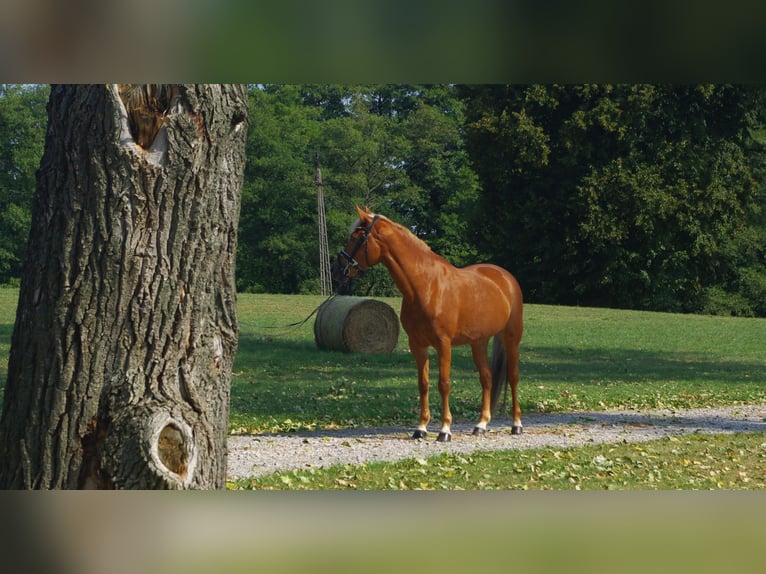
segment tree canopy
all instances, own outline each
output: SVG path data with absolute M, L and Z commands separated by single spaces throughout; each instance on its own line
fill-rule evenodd
M 474 223 L 477 243 L 501 263 L 515 267 L 531 299 L 561 303 L 675 311 L 721 311 L 763 315 L 764 284 L 753 279 L 764 272 L 763 179 L 763 91 L 760 87 L 726 86 L 583 85 L 561 86 L 462 87 L 461 92 L 471 114 L 467 123 L 468 145 L 482 184 L 480 213 L 496 215 Z
M 456 265 L 490 260 L 507 268 L 519 278 L 527 301 L 674 311 L 766 316 L 766 221 L 764 179 L 766 128 L 763 87 L 746 85 L 254 85 L 249 88 L 250 117 L 237 268 L 237 287 L 245 292 L 315 293 L 320 290 L 316 202 L 315 157 L 321 158 L 330 249 L 343 245 L 357 202 L 400 221 Z M 0 283 L 14 280 L 23 256 L 35 170 L 43 147 L 46 87 L 8 86 L 0 90 Z M 357 287 L 365 292 L 388 294 L 395 292 L 384 270 L 375 270 Z

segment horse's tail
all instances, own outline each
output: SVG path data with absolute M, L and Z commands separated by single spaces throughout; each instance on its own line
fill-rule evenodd
M 503 390 L 507 384 L 507 353 L 502 338 L 501 334 L 497 334 L 494 339 L 491 361 L 492 380 L 490 409 L 493 417 L 498 406 L 499 400 Z

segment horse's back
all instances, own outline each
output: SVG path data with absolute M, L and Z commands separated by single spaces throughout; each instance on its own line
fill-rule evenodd
M 500 288 L 513 308 L 520 308 L 523 302 L 523 298 L 520 286 L 518 282 L 510 272 L 499 266 L 487 263 L 480 263 L 463 268 L 463 271 L 469 272 L 488 279 Z
M 504 330 L 510 330 L 520 333 L 522 317 L 522 297 L 518 282 L 508 271 L 496 265 L 483 263 L 458 268 L 444 261 L 442 265 L 432 266 L 427 274 L 420 276 L 421 282 L 414 297 L 403 296 L 401 318 L 402 324 L 412 343 L 413 338 L 420 344 L 434 345 L 446 336 L 455 345 L 468 344 L 488 338 Z
M 512 274 L 501 267 L 491 264 L 476 264 L 458 270 L 459 277 L 453 278 L 452 287 L 456 289 L 454 302 L 458 317 L 459 327 L 455 342 L 459 344 L 480 338 L 487 337 L 513 326 L 514 332 L 521 328 L 523 303 L 520 286 Z

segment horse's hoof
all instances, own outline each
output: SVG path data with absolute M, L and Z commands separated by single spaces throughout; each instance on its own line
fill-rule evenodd
M 415 439 L 425 439 L 428 433 L 424 430 L 417 429 L 413 434 L 412 438 Z
M 473 429 L 472 434 L 474 436 L 484 436 L 486 433 L 486 429 L 477 426 Z
M 511 434 L 513 435 L 517 435 L 522 434 L 522 426 L 520 425 L 513 425 L 511 430 Z
M 451 440 L 451 434 L 443 432 L 440 432 L 437 437 L 437 442 L 450 442 Z

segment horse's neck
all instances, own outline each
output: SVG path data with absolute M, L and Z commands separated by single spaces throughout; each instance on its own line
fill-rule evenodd
M 421 283 L 435 267 L 449 265 L 443 258 L 436 254 L 422 241 L 407 231 L 401 230 L 396 234 L 396 238 L 389 242 L 387 251 L 382 259 L 382 263 L 387 267 L 395 284 L 405 299 L 415 300 L 418 289 L 422 289 Z

